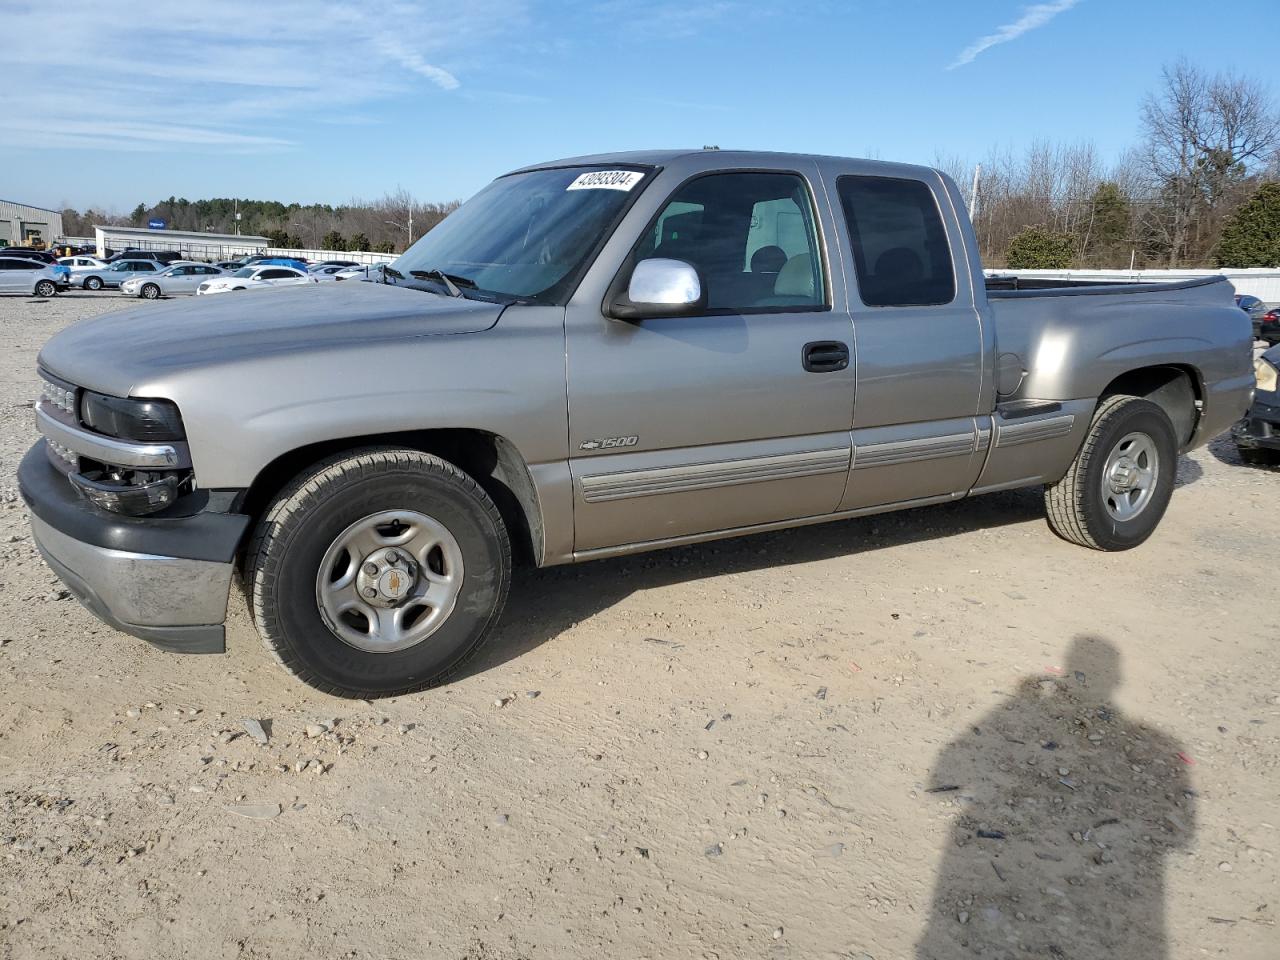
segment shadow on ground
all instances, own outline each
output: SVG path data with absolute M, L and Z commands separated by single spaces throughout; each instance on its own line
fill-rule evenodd
M 479 656 L 460 671 L 460 676 L 475 675 L 518 657 L 637 591 L 772 567 L 813 562 L 1035 520 L 1043 522 L 1044 510 L 1040 488 L 1005 492 L 947 504 L 822 524 L 572 566 L 517 571 L 505 612 L 495 632 Z M 1045 526 L 1044 537 L 1054 537 Z
M 1109 641 L 1083 635 L 1072 640 L 1062 674 L 1025 677 L 1012 697 L 959 736 L 939 753 L 927 789 L 952 817 L 952 829 L 935 889 L 929 923 L 916 951 L 918 960 L 1031 957 L 1082 960 L 1164 960 L 1168 955 L 1163 865 L 1171 853 L 1190 844 L 1195 826 L 1195 795 L 1189 783 L 1187 754 L 1174 738 L 1123 715 L 1111 700 L 1121 681 L 1119 652 Z M 1085 900 L 1103 904 L 1085 912 Z

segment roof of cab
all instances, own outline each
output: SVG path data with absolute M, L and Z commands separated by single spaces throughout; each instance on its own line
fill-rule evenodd
M 581 156 L 537 163 L 510 172 L 521 173 L 542 169 L 613 164 L 652 166 L 669 166 L 680 160 L 696 168 L 704 168 L 766 165 L 771 166 L 795 166 L 801 163 L 828 162 L 856 165 L 861 171 L 889 176 L 919 176 L 937 171 L 927 166 L 829 155 L 743 150 L 722 150 L 718 149 L 681 149 L 614 152 Z

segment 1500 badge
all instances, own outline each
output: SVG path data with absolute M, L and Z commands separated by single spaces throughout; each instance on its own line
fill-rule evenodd
M 586 440 L 580 443 L 580 449 L 591 451 L 601 449 L 611 449 L 632 447 L 638 444 L 638 436 L 625 436 L 623 437 L 614 437 Z

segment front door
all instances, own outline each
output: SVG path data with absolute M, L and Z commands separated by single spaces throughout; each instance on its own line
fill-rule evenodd
M 675 258 L 695 265 L 707 295 L 707 308 L 697 316 L 624 322 L 603 317 L 599 304 L 568 311 L 567 366 L 570 459 L 575 505 L 575 553 L 832 513 L 841 499 L 849 468 L 854 366 L 848 359 L 852 332 L 840 280 L 832 284 L 821 238 L 834 225 L 823 221 L 808 179 L 795 172 L 719 172 L 698 176 L 677 186 L 644 231 L 623 268 L 650 257 Z
M 990 418 L 982 413 L 984 378 L 992 377 L 981 321 L 976 308 L 958 223 L 940 181 L 902 177 L 839 175 L 835 187 L 849 240 L 847 247 L 856 294 L 850 293 L 858 366 L 858 391 L 854 414 L 853 467 L 840 509 L 852 510 L 892 503 L 964 495 L 979 476 L 990 436 Z

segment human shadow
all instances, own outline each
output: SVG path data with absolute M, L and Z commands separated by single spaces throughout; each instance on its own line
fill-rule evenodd
M 789 564 L 798 564 L 967 533 L 1045 518 L 1040 488 L 1016 490 L 940 505 L 813 525 L 575 565 L 517 571 L 503 616 L 480 654 L 458 670 L 458 678 L 479 674 L 518 657 L 634 593 L 675 583 L 705 579 Z M 1043 532 L 1048 541 L 1054 536 L 1046 526 Z M 643 642 L 644 637 L 636 636 L 623 641 Z
M 1164 861 L 1173 851 L 1190 843 L 1195 827 L 1194 793 L 1190 786 L 1185 752 L 1175 739 L 1121 714 L 1111 699 L 1121 680 L 1119 651 L 1106 639 L 1078 635 L 1068 649 L 1065 671 L 1022 679 L 1015 694 L 946 746 L 937 758 L 927 787 L 931 797 L 951 819 L 951 833 L 936 883 L 928 926 L 917 946 L 917 960 L 951 960 L 955 958 L 1070 958 L 1074 960 L 1162 960 L 1170 955 L 1165 920 Z

